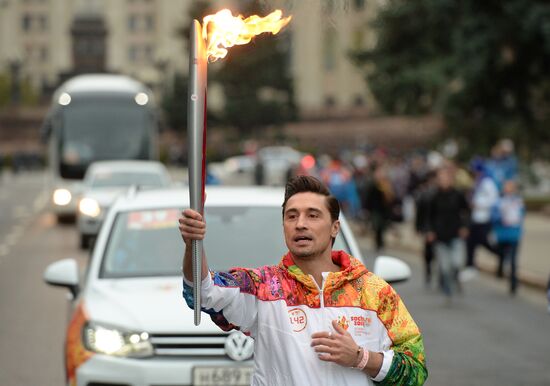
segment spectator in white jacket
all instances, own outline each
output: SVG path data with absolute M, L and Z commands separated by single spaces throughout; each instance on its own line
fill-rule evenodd
M 471 218 L 469 234 L 467 242 L 467 257 L 466 268 L 476 268 L 475 259 L 475 250 L 480 244 L 499 257 L 499 252 L 496 246 L 491 243 L 489 239 L 489 235 L 492 227 L 491 216 L 493 208 L 497 203 L 499 199 L 499 192 L 496 183 L 489 174 L 486 166 L 483 161 L 479 159 L 475 159 L 471 166 L 475 176 L 475 184 L 471 199 Z

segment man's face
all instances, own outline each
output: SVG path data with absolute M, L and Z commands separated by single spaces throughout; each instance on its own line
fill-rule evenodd
M 339 220 L 332 222 L 326 202 L 326 197 L 320 194 L 310 192 L 296 193 L 287 201 L 283 216 L 283 223 L 285 239 L 286 244 L 290 252 L 297 258 L 302 258 L 317 257 L 332 247 L 332 238 L 337 236 L 339 228 Z
M 441 189 L 446 190 L 452 187 L 453 183 L 454 183 L 453 178 L 453 176 L 450 170 L 446 169 L 440 169 L 437 174 L 437 177 L 438 185 Z

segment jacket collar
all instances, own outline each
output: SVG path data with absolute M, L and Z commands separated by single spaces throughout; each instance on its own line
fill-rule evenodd
M 368 272 L 364 265 L 359 260 L 340 250 L 341 251 L 332 251 L 332 259 L 334 263 L 340 266 L 340 271 L 336 272 L 330 272 L 325 282 L 324 289 L 325 291 L 339 287 L 346 282 L 353 280 Z M 289 274 L 291 276 L 308 287 L 317 288 L 315 283 L 311 276 L 304 273 L 294 262 L 292 254 L 289 251 L 282 259 L 279 265 L 281 268 L 286 270 Z

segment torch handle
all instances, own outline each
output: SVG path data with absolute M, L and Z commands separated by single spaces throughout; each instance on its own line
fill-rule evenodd
M 202 270 L 202 266 L 203 244 L 201 240 L 193 240 L 192 243 L 193 267 L 193 280 L 194 302 L 194 321 L 195 325 L 199 326 L 201 319 L 201 294 Z
M 205 44 L 202 34 L 202 29 L 198 20 L 194 20 L 190 38 L 189 77 L 188 102 L 188 119 L 189 185 L 190 207 L 204 216 L 204 201 L 206 139 L 206 116 L 207 60 Z M 202 240 L 192 241 L 193 274 L 194 306 L 194 324 L 199 326 L 201 318 L 201 287 L 203 244 Z

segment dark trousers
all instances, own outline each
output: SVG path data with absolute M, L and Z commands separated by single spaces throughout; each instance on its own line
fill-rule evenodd
M 423 256 L 424 254 L 425 270 L 425 279 L 426 283 L 427 283 L 431 282 L 432 272 L 432 262 L 434 258 L 434 249 L 433 242 L 429 242 L 425 237 L 424 242 L 424 251 Z
M 374 232 L 375 238 L 375 245 L 376 251 L 380 251 L 385 247 L 384 236 L 387 226 L 387 222 L 382 213 L 372 212 L 370 216 L 370 220 L 372 228 Z
M 469 230 L 469 236 L 467 242 L 467 257 L 466 266 L 471 267 L 475 267 L 475 251 L 478 245 L 482 245 L 491 252 L 500 257 L 500 252 L 497 247 L 491 244 L 488 239 L 489 234 L 491 230 L 491 223 L 489 222 L 487 223 L 471 223 Z
M 498 273 L 501 277 L 503 273 L 503 264 L 510 264 L 510 292 L 515 293 L 517 289 L 517 256 L 518 246 L 519 246 L 517 242 L 503 242 L 498 244 L 498 247 L 500 251 L 500 257 L 501 264 L 499 264 L 499 269 Z

